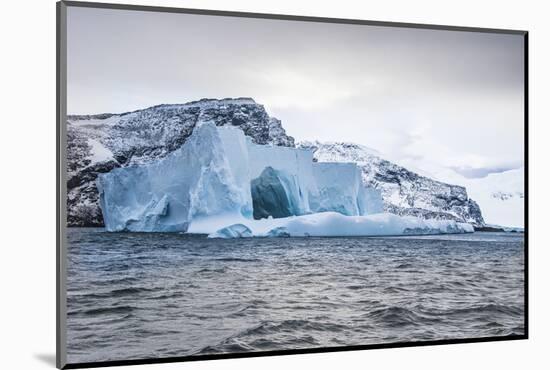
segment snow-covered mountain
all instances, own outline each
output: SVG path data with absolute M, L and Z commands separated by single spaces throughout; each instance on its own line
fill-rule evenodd
M 492 173 L 482 178 L 478 178 L 458 180 L 457 182 L 467 188 L 468 192 L 478 203 L 483 211 L 484 218 L 487 224 L 508 227 L 524 228 L 524 167 L 519 168 L 497 173 Z
M 362 171 L 363 181 L 366 185 L 381 190 L 384 203 L 384 208 L 388 212 L 400 215 L 411 215 L 429 219 L 446 219 L 471 223 L 478 226 L 485 224 L 480 208 L 476 202 L 469 197 L 465 187 L 444 183 L 416 173 L 382 158 L 378 152 L 365 146 L 351 143 L 316 142 L 298 142 L 298 147 L 314 150 L 314 159 L 323 162 L 353 162 L 358 164 Z
M 162 105 L 123 114 L 74 115 L 68 117 L 67 131 L 68 189 L 68 226 L 104 226 L 103 218 L 100 207 L 96 180 L 99 173 L 106 173 L 116 168 L 152 163 L 181 147 L 198 123 L 211 122 L 218 126 L 238 126 L 255 144 L 295 147 L 294 139 L 287 135 L 279 120 L 268 115 L 264 107 L 250 98 L 231 99 L 205 99 L 184 104 Z M 345 143 L 329 143 L 306 142 L 298 144 L 299 148 L 307 148 L 314 151 L 314 160 L 322 162 L 356 162 L 360 167 L 365 185 L 381 190 L 385 209 L 394 214 L 419 216 L 428 219 L 444 219 L 483 225 L 484 220 L 479 207 L 470 197 L 463 186 L 451 185 L 418 174 L 384 159 L 379 153 L 360 145 Z
M 148 163 L 164 157 L 180 147 L 191 134 L 195 126 L 202 122 L 212 122 L 219 126 L 229 125 L 238 127 L 257 144 L 270 144 L 280 146 L 294 147 L 294 139 L 286 134 L 279 120 L 269 116 L 263 106 L 248 98 L 235 99 L 205 99 L 184 104 L 162 105 L 123 114 L 68 115 L 67 133 L 68 189 L 68 226 L 103 226 L 103 219 L 100 208 L 96 180 L 98 174 L 108 172 L 115 168 Z
M 444 167 L 436 163 L 423 160 L 420 164 L 407 162 L 402 164 L 405 168 L 415 168 L 415 172 L 427 177 L 443 182 L 464 186 L 470 197 L 478 203 L 482 211 L 484 219 L 487 225 L 509 228 L 520 229 L 524 228 L 524 207 L 525 203 L 524 194 L 524 184 L 525 170 L 523 166 L 518 168 L 497 172 L 490 173 L 482 177 L 467 177 L 455 169 Z

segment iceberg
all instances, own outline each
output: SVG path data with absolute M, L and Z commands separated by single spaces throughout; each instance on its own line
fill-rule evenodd
M 211 237 L 228 238 L 259 236 L 345 236 L 390 235 L 460 232 L 470 232 L 471 226 L 449 221 L 425 220 L 413 217 L 403 217 L 381 213 L 383 205 L 380 191 L 363 185 L 360 168 L 353 163 L 330 163 L 314 162 L 312 150 L 255 144 L 239 128 L 230 126 L 218 127 L 212 123 L 206 122 L 195 127 L 192 134 L 180 148 L 155 163 L 118 168 L 98 176 L 97 183 L 105 226 L 108 231 L 165 232 L 181 232 L 207 234 Z

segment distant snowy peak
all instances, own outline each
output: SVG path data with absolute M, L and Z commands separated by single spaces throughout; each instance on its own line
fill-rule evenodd
M 67 119 L 68 201 L 68 222 L 70 226 L 100 226 L 104 224 L 98 202 L 98 194 L 95 182 L 98 173 L 108 172 L 115 168 L 150 163 L 164 157 L 182 146 L 197 125 L 207 122 L 219 126 L 237 126 L 256 144 L 295 147 L 294 139 L 287 135 L 279 120 L 269 116 L 264 107 L 250 98 L 229 98 L 225 99 L 204 99 L 182 104 L 165 104 L 131 112 L 117 114 L 109 113 L 90 115 L 69 115 Z
M 315 160 L 322 162 L 355 162 L 361 167 L 363 181 L 367 186 L 380 189 L 384 200 L 385 211 L 402 215 L 412 215 L 426 218 L 447 219 L 475 224 L 479 226 L 484 225 L 484 220 L 479 207 L 475 201 L 469 198 L 464 186 L 447 184 L 418 174 L 382 158 L 379 152 L 364 146 L 352 143 L 338 142 L 330 142 L 326 143 L 305 141 L 297 144 L 298 147 L 313 150 Z
M 478 201 L 484 213 L 486 221 L 491 224 L 508 227 L 524 227 L 525 202 L 524 185 L 525 172 L 523 167 L 498 173 L 492 173 L 485 177 L 476 179 L 465 179 L 463 183 L 466 187 L 471 195 Z

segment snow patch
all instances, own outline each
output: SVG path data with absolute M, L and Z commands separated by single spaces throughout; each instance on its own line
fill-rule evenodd
M 90 159 L 91 160 L 91 164 L 111 160 L 113 160 L 113 153 L 99 141 L 95 139 L 88 139 L 88 143 L 91 147 L 91 151 L 92 155 Z

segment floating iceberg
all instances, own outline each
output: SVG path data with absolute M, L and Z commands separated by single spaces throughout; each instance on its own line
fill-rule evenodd
M 470 225 L 447 221 L 423 220 L 419 218 L 382 214 L 382 200 L 380 191 L 363 186 L 360 169 L 353 163 L 318 163 L 313 161 L 313 153 L 306 149 L 254 144 L 239 128 L 229 126 L 217 127 L 210 122 L 195 126 L 193 133 L 181 147 L 164 158 L 152 164 L 115 169 L 98 177 L 97 184 L 100 196 L 100 203 L 107 231 L 176 232 L 198 233 L 225 238 L 256 236 L 331 236 L 390 235 L 461 232 L 473 231 Z

